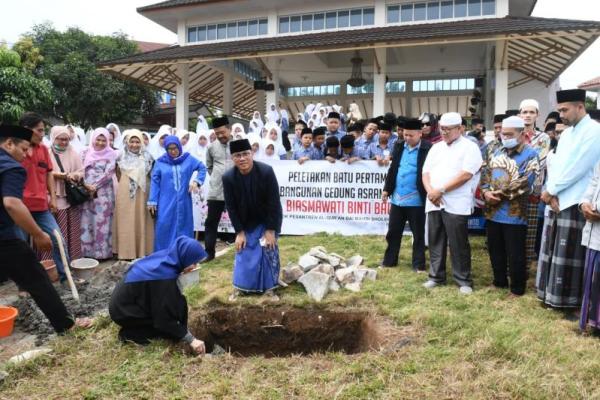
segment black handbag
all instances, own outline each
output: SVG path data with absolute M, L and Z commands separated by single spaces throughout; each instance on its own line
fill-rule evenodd
M 72 206 L 77 206 L 82 204 L 90 200 L 90 196 L 88 191 L 82 183 L 75 183 L 69 180 L 64 180 L 67 202 Z M 53 152 L 55 158 L 60 169 L 63 173 L 65 172 L 62 164 L 57 154 Z

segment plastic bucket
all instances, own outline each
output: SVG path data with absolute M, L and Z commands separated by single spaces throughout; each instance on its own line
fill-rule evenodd
M 80 258 L 82 259 L 73 260 L 71 263 L 71 269 L 74 276 L 80 279 L 87 280 L 91 279 L 95 273 L 96 268 L 99 264 L 98 260 L 87 258 Z
M 18 310 L 16 308 L 7 306 L 0 306 L 0 337 L 7 337 L 11 335 L 13 331 L 14 325 L 15 320 L 18 314 Z
M 43 260 L 40 262 L 46 271 L 47 274 L 52 283 L 58 281 L 59 277 L 57 269 L 55 264 L 53 260 Z

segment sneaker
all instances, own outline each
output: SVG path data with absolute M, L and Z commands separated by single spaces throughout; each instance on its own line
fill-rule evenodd
M 428 280 L 423 284 L 423 288 L 424 287 L 428 289 L 431 289 L 439 285 L 438 283 L 432 280 Z
M 472 294 L 473 290 L 471 287 L 467 286 L 462 286 L 459 288 L 459 292 L 462 294 L 467 295 Z

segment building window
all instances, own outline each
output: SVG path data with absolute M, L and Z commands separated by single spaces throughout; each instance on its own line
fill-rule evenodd
M 279 33 L 283 34 L 288 33 L 315 31 L 351 27 L 370 26 L 374 25 L 374 8 L 358 8 L 356 9 L 350 9 L 309 14 L 285 16 L 279 17 Z
M 428 92 L 451 91 L 472 90 L 475 86 L 475 78 L 456 78 L 454 79 L 421 80 L 416 80 L 412 82 L 413 92 Z
M 237 60 L 234 60 L 234 70 L 240 74 L 241 75 L 253 81 L 260 80 L 262 76 L 260 72 L 249 66 L 249 65 Z
M 289 87 L 284 91 L 287 93 L 287 97 L 293 97 L 316 96 L 326 96 L 339 95 L 340 93 L 341 87 L 338 83 L 337 85 L 317 85 L 294 87 Z
M 192 26 L 187 28 L 187 42 L 190 43 L 219 40 L 250 37 L 255 36 L 262 36 L 268 34 L 268 23 L 267 19 L 260 19 L 256 20 L 246 20 L 234 22 L 235 21 L 208 25 Z M 286 21 L 280 20 L 279 30 L 284 31 L 289 28 L 289 19 Z
M 425 1 L 410 3 L 387 5 L 387 22 L 392 23 L 446 19 L 495 15 L 496 11 L 496 0 L 444 0 L 440 1 Z

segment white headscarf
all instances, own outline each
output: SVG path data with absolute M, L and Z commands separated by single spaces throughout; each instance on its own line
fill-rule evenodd
M 206 155 L 209 144 L 210 145 L 209 132 L 210 131 L 206 130 L 198 132 L 194 137 L 194 141 L 190 140 L 183 148 L 185 152 L 188 152 L 194 157 L 206 165 Z M 207 141 L 206 146 L 202 146 L 198 143 L 201 137 L 205 137 Z
M 202 131 L 208 131 L 209 129 L 207 122 L 204 116 L 202 115 L 198 115 L 198 119 L 196 127 L 196 133 L 198 133 Z
M 233 139 L 232 140 L 246 139 L 247 137 L 243 125 L 240 123 L 236 123 L 232 125 L 231 130 L 231 135 Z M 236 133 L 236 129 L 237 130 L 242 130 L 238 133 Z
M 282 136 L 282 132 L 279 126 L 270 122 L 265 125 L 266 133 L 265 139 L 271 140 L 270 137 L 270 132 L 274 129 L 277 133 L 277 139 L 278 140 L 274 141 L 276 145 L 275 150 L 275 155 L 279 156 L 286 155 L 286 151 L 283 145 Z
M 87 147 L 85 142 L 86 136 L 85 138 L 85 133 L 82 128 L 71 126 L 73 125 L 66 125 L 66 129 L 70 128 L 74 131 L 75 135 L 71 138 L 70 143 L 74 150 L 80 153 Z
M 305 119 L 303 114 L 302 113 L 298 113 L 296 117 L 296 122 L 302 121 L 306 122 L 303 120 Z
M 264 126 L 264 124 L 261 118 L 260 112 L 256 110 L 253 114 L 253 117 L 249 125 L 249 132 L 256 133 L 260 135 Z
M 197 134 L 193 132 L 184 130 L 178 130 L 176 136 L 179 138 L 180 142 L 181 142 L 184 136 L 189 135 L 188 142 L 188 143 L 193 142 L 196 138 L 196 136 Z M 185 145 L 184 147 L 182 143 L 183 148 L 185 148 Z
M 287 110 L 284 108 L 280 108 L 281 121 L 286 120 L 287 120 L 289 124 L 289 118 Z
M 277 153 L 277 143 L 268 138 L 264 138 L 266 139 L 262 139 L 259 143 L 259 149 L 255 158 L 258 160 L 279 160 L 280 158 Z M 274 153 L 271 155 L 267 155 L 266 153 L 266 149 L 269 145 L 273 145 L 274 149 Z
M 267 122 L 271 122 L 277 124 L 278 124 L 281 117 L 280 116 L 279 112 L 278 112 L 275 104 L 271 103 L 268 108 L 266 116 L 267 116 Z
M 159 130 L 152 138 L 148 147 L 147 151 L 150 153 L 154 160 L 156 160 L 162 156 L 166 151 L 164 147 L 160 146 L 160 137 L 171 135 L 171 127 L 168 125 L 162 125 Z
M 121 149 L 122 147 L 123 142 L 121 133 L 120 129 L 118 125 L 114 123 L 108 123 L 110 124 L 106 125 L 106 129 L 110 132 L 111 128 L 115 128 L 116 132 L 114 135 L 113 143 L 113 147 L 116 149 Z
M 125 172 L 131 181 L 133 181 L 133 187 L 130 186 L 130 197 L 133 198 L 138 186 L 140 187 L 143 192 L 146 192 L 147 182 L 147 176 L 150 172 L 152 167 L 152 162 L 151 155 L 146 151 L 143 139 L 143 133 L 136 129 L 129 129 L 124 132 L 122 144 L 123 144 L 123 148 L 117 160 L 117 163 L 121 171 Z M 138 138 L 141 143 L 141 147 L 139 153 L 136 154 L 129 151 L 128 141 L 133 137 Z

